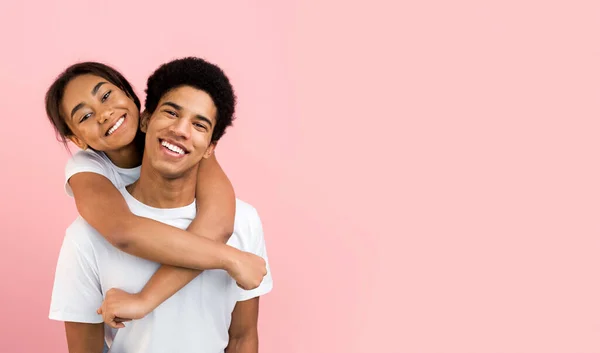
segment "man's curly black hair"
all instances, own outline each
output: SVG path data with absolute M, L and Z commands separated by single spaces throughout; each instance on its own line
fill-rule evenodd
M 213 132 L 211 142 L 216 142 L 223 136 L 227 127 L 231 126 L 234 119 L 234 114 L 236 101 L 236 97 L 232 86 L 228 78 L 223 71 L 219 67 L 200 58 L 194 57 L 184 57 L 186 58 L 177 59 L 162 65 L 149 77 L 147 81 L 145 109 L 147 113 L 152 114 L 157 107 L 159 100 L 167 93 L 171 90 L 183 86 L 190 86 L 203 91 L 210 95 L 217 109 L 216 123 Z

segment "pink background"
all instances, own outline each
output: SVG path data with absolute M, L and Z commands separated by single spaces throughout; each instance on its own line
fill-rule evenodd
M 74 204 L 62 191 L 63 168 L 68 156 L 55 138 L 43 112 L 44 91 L 61 69 L 78 60 L 100 60 L 116 66 L 131 80 L 142 98 L 146 77 L 162 62 L 185 55 L 203 56 L 226 69 L 239 94 L 239 117 L 218 148 L 218 156 L 235 185 L 239 197 L 257 206 L 262 217 L 275 281 L 275 290 L 261 301 L 261 353 L 345 352 L 600 352 L 600 288 L 598 284 L 600 213 L 599 123 L 600 103 L 600 5 L 591 1 L 300 1 L 94 1 L 65 0 L 48 2 L 3 1 L 0 7 L 0 100 L 4 133 L 0 155 L 3 192 L 0 217 L 0 352 L 66 352 L 63 324 L 47 320 L 54 269 L 65 228 L 76 216 Z

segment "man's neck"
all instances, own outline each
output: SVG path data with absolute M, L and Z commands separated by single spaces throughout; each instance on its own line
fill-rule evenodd
M 194 201 L 196 184 L 197 169 L 193 168 L 188 174 L 175 179 L 169 179 L 160 175 L 155 171 L 142 165 L 139 179 L 134 183 L 128 186 L 127 189 L 132 196 L 142 203 L 151 207 L 158 208 L 177 208 L 189 205 Z

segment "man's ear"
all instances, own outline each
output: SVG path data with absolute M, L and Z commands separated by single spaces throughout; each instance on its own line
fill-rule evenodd
M 146 111 L 145 111 L 140 114 L 140 129 L 143 133 L 147 133 L 147 130 L 151 114 L 150 114 Z
M 207 159 L 211 157 L 213 154 L 217 144 L 217 142 L 211 142 L 211 143 L 206 150 L 203 156 L 203 158 Z
M 83 150 L 86 150 L 88 147 L 88 145 L 75 135 L 68 136 L 68 138 L 71 142 L 72 142 L 78 147 Z

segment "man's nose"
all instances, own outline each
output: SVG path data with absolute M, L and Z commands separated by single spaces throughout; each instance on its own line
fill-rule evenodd
M 177 136 L 182 138 L 189 139 L 191 135 L 191 125 L 189 119 L 183 118 L 177 118 L 173 123 L 170 128 L 171 132 Z

